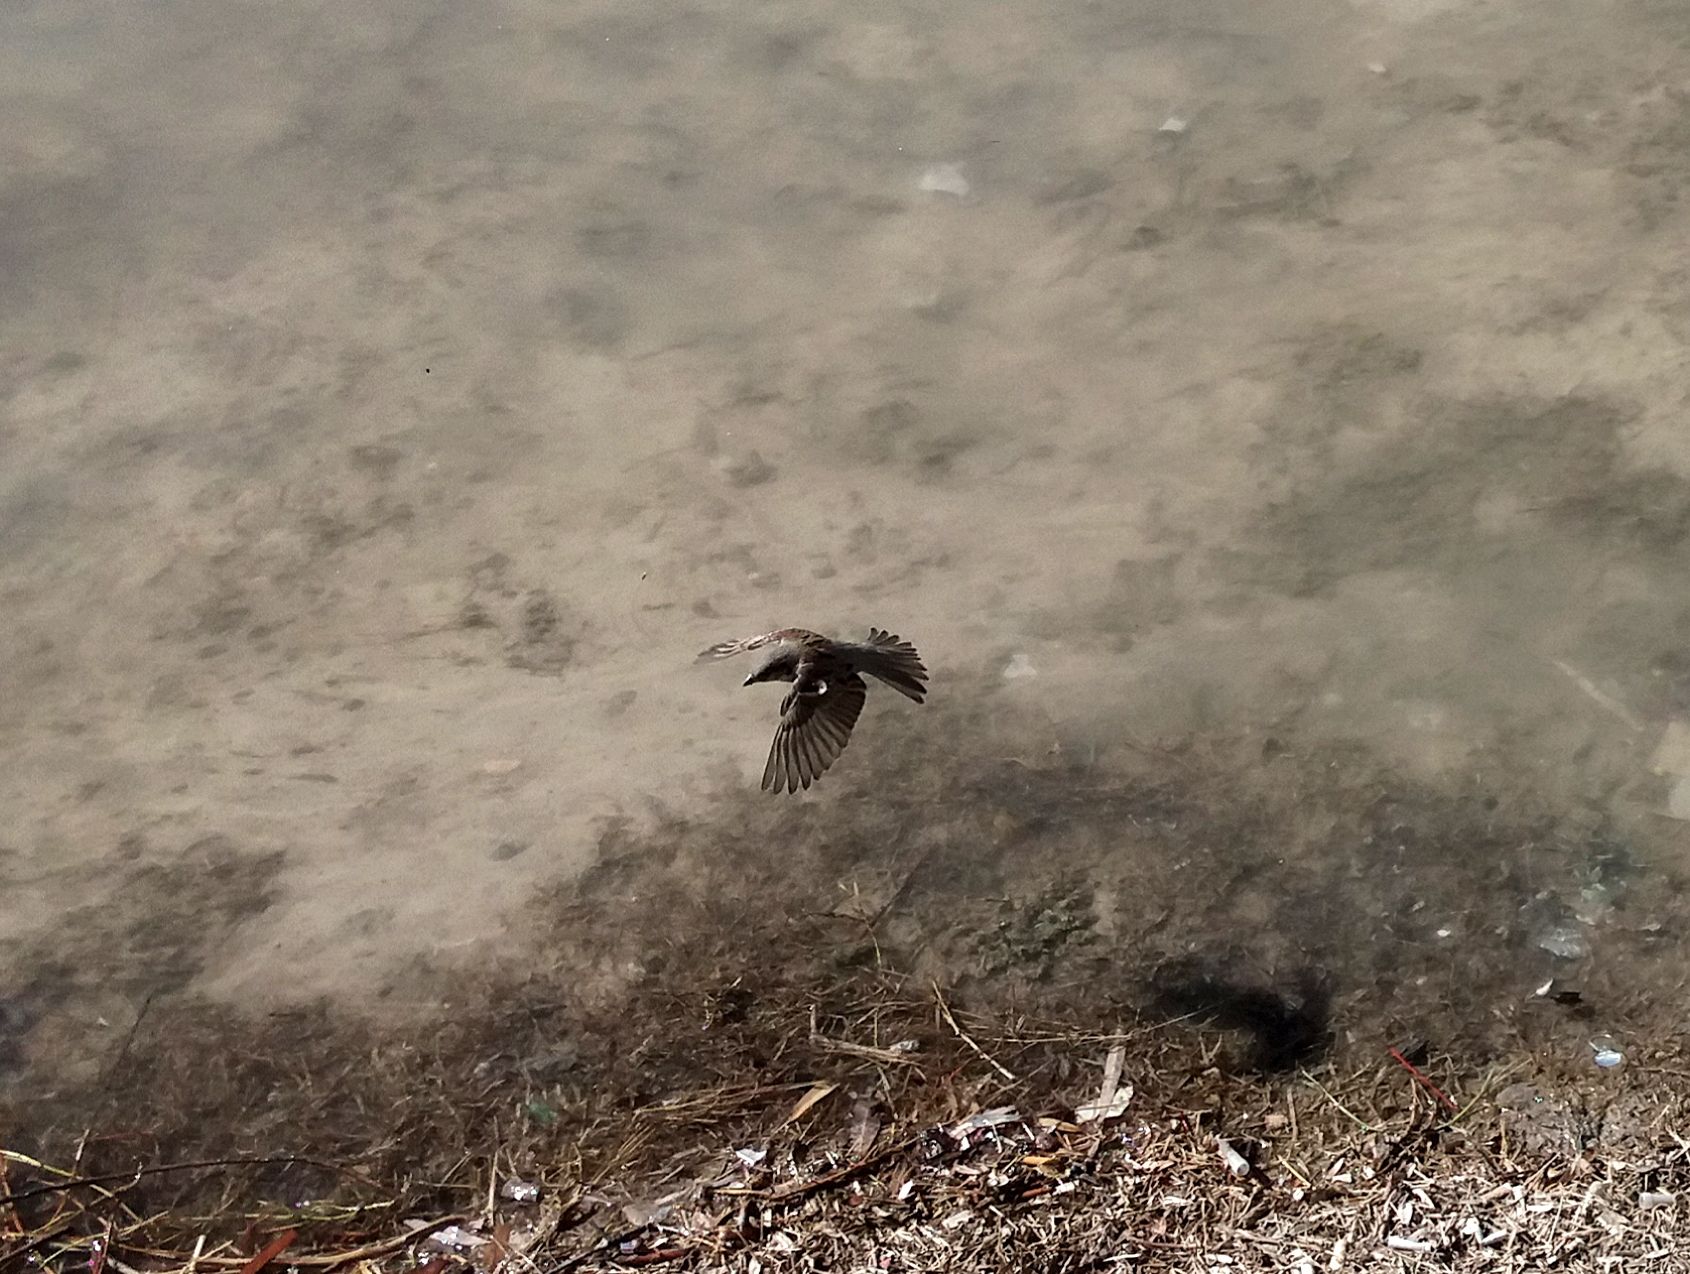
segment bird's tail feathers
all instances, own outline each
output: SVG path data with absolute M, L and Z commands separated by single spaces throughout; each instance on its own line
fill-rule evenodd
M 884 630 L 871 629 L 868 642 L 854 645 L 860 672 L 871 675 L 918 703 L 923 702 L 927 691 L 926 681 L 928 672 L 913 645 Z

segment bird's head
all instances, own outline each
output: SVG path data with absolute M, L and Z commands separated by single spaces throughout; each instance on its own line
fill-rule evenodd
M 747 676 L 742 685 L 748 687 L 759 683 L 778 679 L 783 671 L 784 665 L 780 659 L 765 659 Z

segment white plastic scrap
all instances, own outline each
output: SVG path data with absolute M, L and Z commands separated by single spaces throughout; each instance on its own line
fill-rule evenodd
M 477 1248 L 489 1242 L 488 1237 L 452 1224 L 434 1231 L 429 1237 L 430 1241 L 455 1249 L 461 1250 Z
M 1236 1177 L 1244 1177 L 1250 1173 L 1250 1165 L 1247 1159 L 1241 1154 L 1224 1138 L 1216 1136 L 1216 1144 L 1227 1170 Z
M 758 1168 L 766 1159 L 768 1153 L 766 1149 L 747 1148 L 740 1148 L 735 1150 L 736 1158 L 748 1168 Z
M 1006 680 L 1015 680 L 1036 677 L 1039 673 L 1027 655 L 1022 652 L 1016 652 L 1010 659 L 1002 672 L 1002 677 Z
M 1120 1085 L 1120 1077 L 1123 1069 L 1125 1052 L 1124 1046 L 1117 1044 L 1110 1051 L 1106 1058 L 1100 1090 L 1096 1099 L 1078 1108 L 1075 1113 L 1076 1122 L 1082 1124 L 1115 1118 L 1125 1113 L 1133 1094 L 1132 1084 Z
M 540 1192 L 538 1184 L 526 1181 L 520 1178 L 512 1178 L 505 1181 L 500 1188 L 500 1195 L 507 1200 L 519 1203 L 530 1203 L 538 1199 Z
M 1017 1121 L 1020 1116 L 1015 1107 L 1000 1107 L 976 1113 L 964 1119 L 950 1129 L 950 1135 L 953 1140 L 962 1141 L 973 1133 L 994 1128 Z
M 947 194 L 960 199 L 968 196 L 971 188 L 959 165 L 955 163 L 943 163 L 929 167 L 922 175 L 918 184 L 921 191 L 927 193 Z
M 1169 116 L 1158 129 L 1160 133 L 1177 135 L 1185 133 L 1190 125 L 1186 119 L 1176 116 Z
M 1676 1202 L 1676 1194 L 1666 1191 L 1641 1191 L 1638 1197 L 1638 1207 L 1643 1210 L 1650 1210 L 1673 1207 Z
M 1483 1247 L 1495 1247 L 1506 1239 L 1508 1233 L 1501 1229 L 1486 1231 L 1476 1216 L 1470 1216 L 1461 1224 L 1460 1233 Z

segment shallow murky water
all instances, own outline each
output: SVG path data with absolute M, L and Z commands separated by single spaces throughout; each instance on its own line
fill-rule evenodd
M 846 910 L 913 968 L 978 987 L 1144 985 L 1178 1011 L 1224 976 L 1290 991 L 1292 1029 L 1411 1030 L 1480 1047 L 1550 979 L 1609 996 L 1568 1038 L 1671 1017 L 1690 793 L 1690 665 L 1682 575 L 1690 523 L 1681 191 L 1690 175 L 1690 63 L 1672 6 L 1375 1 L 1016 6 L 505 4 L 9 6 L 0 21 L 0 656 L 1 1084 L 25 1099 L 101 1077 L 159 1006 L 284 1010 L 317 998 L 397 1024 L 430 1019 L 447 973 L 512 961 L 579 960 L 583 993 L 611 998 L 673 957 L 731 960 L 759 918 Z M 798 799 L 756 792 L 779 695 L 692 657 L 712 642 L 794 623 L 855 637 L 878 625 L 914 641 L 934 675 L 926 706 L 875 693 L 839 765 Z M 563 889 L 583 907 L 562 936 L 525 904 Z

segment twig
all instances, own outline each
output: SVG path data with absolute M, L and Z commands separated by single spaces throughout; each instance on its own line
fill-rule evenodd
M 558 1268 L 557 1274 L 566 1274 L 599 1254 L 616 1248 L 641 1234 L 651 1227 L 647 1221 L 616 1234 L 603 1237 L 595 1244 L 563 1262 Z
M 961 1029 L 945 1001 L 936 979 L 931 984 L 939 1008 L 947 1023 L 960 1040 L 990 1065 L 1002 1076 L 1011 1083 L 1019 1082 L 1014 1074 L 988 1054 L 965 1032 Z
M 1371 1131 L 1370 1126 L 1341 1103 L 1337 1098 L 1315 1079 L 1307 1070 L 1302 1070 L 1302 1075 L 1311 1084 L 1338 1110 L 1350 1119 L 1360 1128 L 1364 1131 Z
M 115 1226 L 115 1218 L 110 1218 L 107 1222 L 103 1238 L 97 1242 L 97 1246 L 93 1258 L 90 1262 L 90 1274 L 102 1274 L 110 1247 Z
M 278 1235 L 242 1266 L 241 1274 L 257 1274 L 277 1256 L 293 1243 L 297 1237 L 297 1230 L 287 1229 Z
M 450 1214 L 417 1225 L 396 1236 L 357 1248 L 339 1252 L 315 1254 L 291 1258 L 287 1263 L 290 1267 L 313 1268 L 329 1268 L 390 1253 L 433 1231 L 469 1219 L 465 1214 Z M 247 1263 L 238 1258 L 204 1258 L 202 1263 L 228 1267 L 243 1266 Z
M 156 992 L 147 994 L 129 1028 L 118 1052 L 106 1069 L 101 1081 L 102 1090 L 109 1096 L 112 1084 L 118 1072 L 129 1055 L 134 1041 L 155 999 Z
M 1391 1056 L 1409 1072 L 1411 1076 L 1423 1086 L 1453 1114 L 1458 1116 L 1461 1112 L 1461 1108 L 1439 1088 L 1421 1071 L 1411 1063 L 1406 1058 L 1397 1048 L 1392 1047 L 1387 1050 Z
M 808 1181 L 790 1183 L 771 1189 L 729 1187 L 718 1190 L 718 1194 L 785 1202 L 805 1196 L 848 1179 L 915 1145 L 919 1139 L 919 1135 L 912 1135 L 889 1145 L 863 1159 Z
M 919 1067 L 920 1063 L 918 1059 L 906 1053 L 833 1039 L 813 1032 L 809 1037 L 812 1045 L 830 1051 L 858 1057 L 883 1063 Z
M 70 1177 L 63 1181 L 35 1186 L 0 1196 L 0 1206 L 12 1205 L 31 1198 L 78 1189 L 126 1181 L 132 1184 L 146 1177 L 176 1172 L 218 1167 L 299 1164 L 317 1167 L 357 1179 L 357 1175 L 344 1167 L 309 1157 L 287 1155 L 283 1156 L 235 1157 L 190 1161 L 136 1168 L 130 1171 Z M 0 1158 L 27 1164 L 43 1171 L 58 1173 L 64 1171 L 17 1152 L 0 1149 Z

